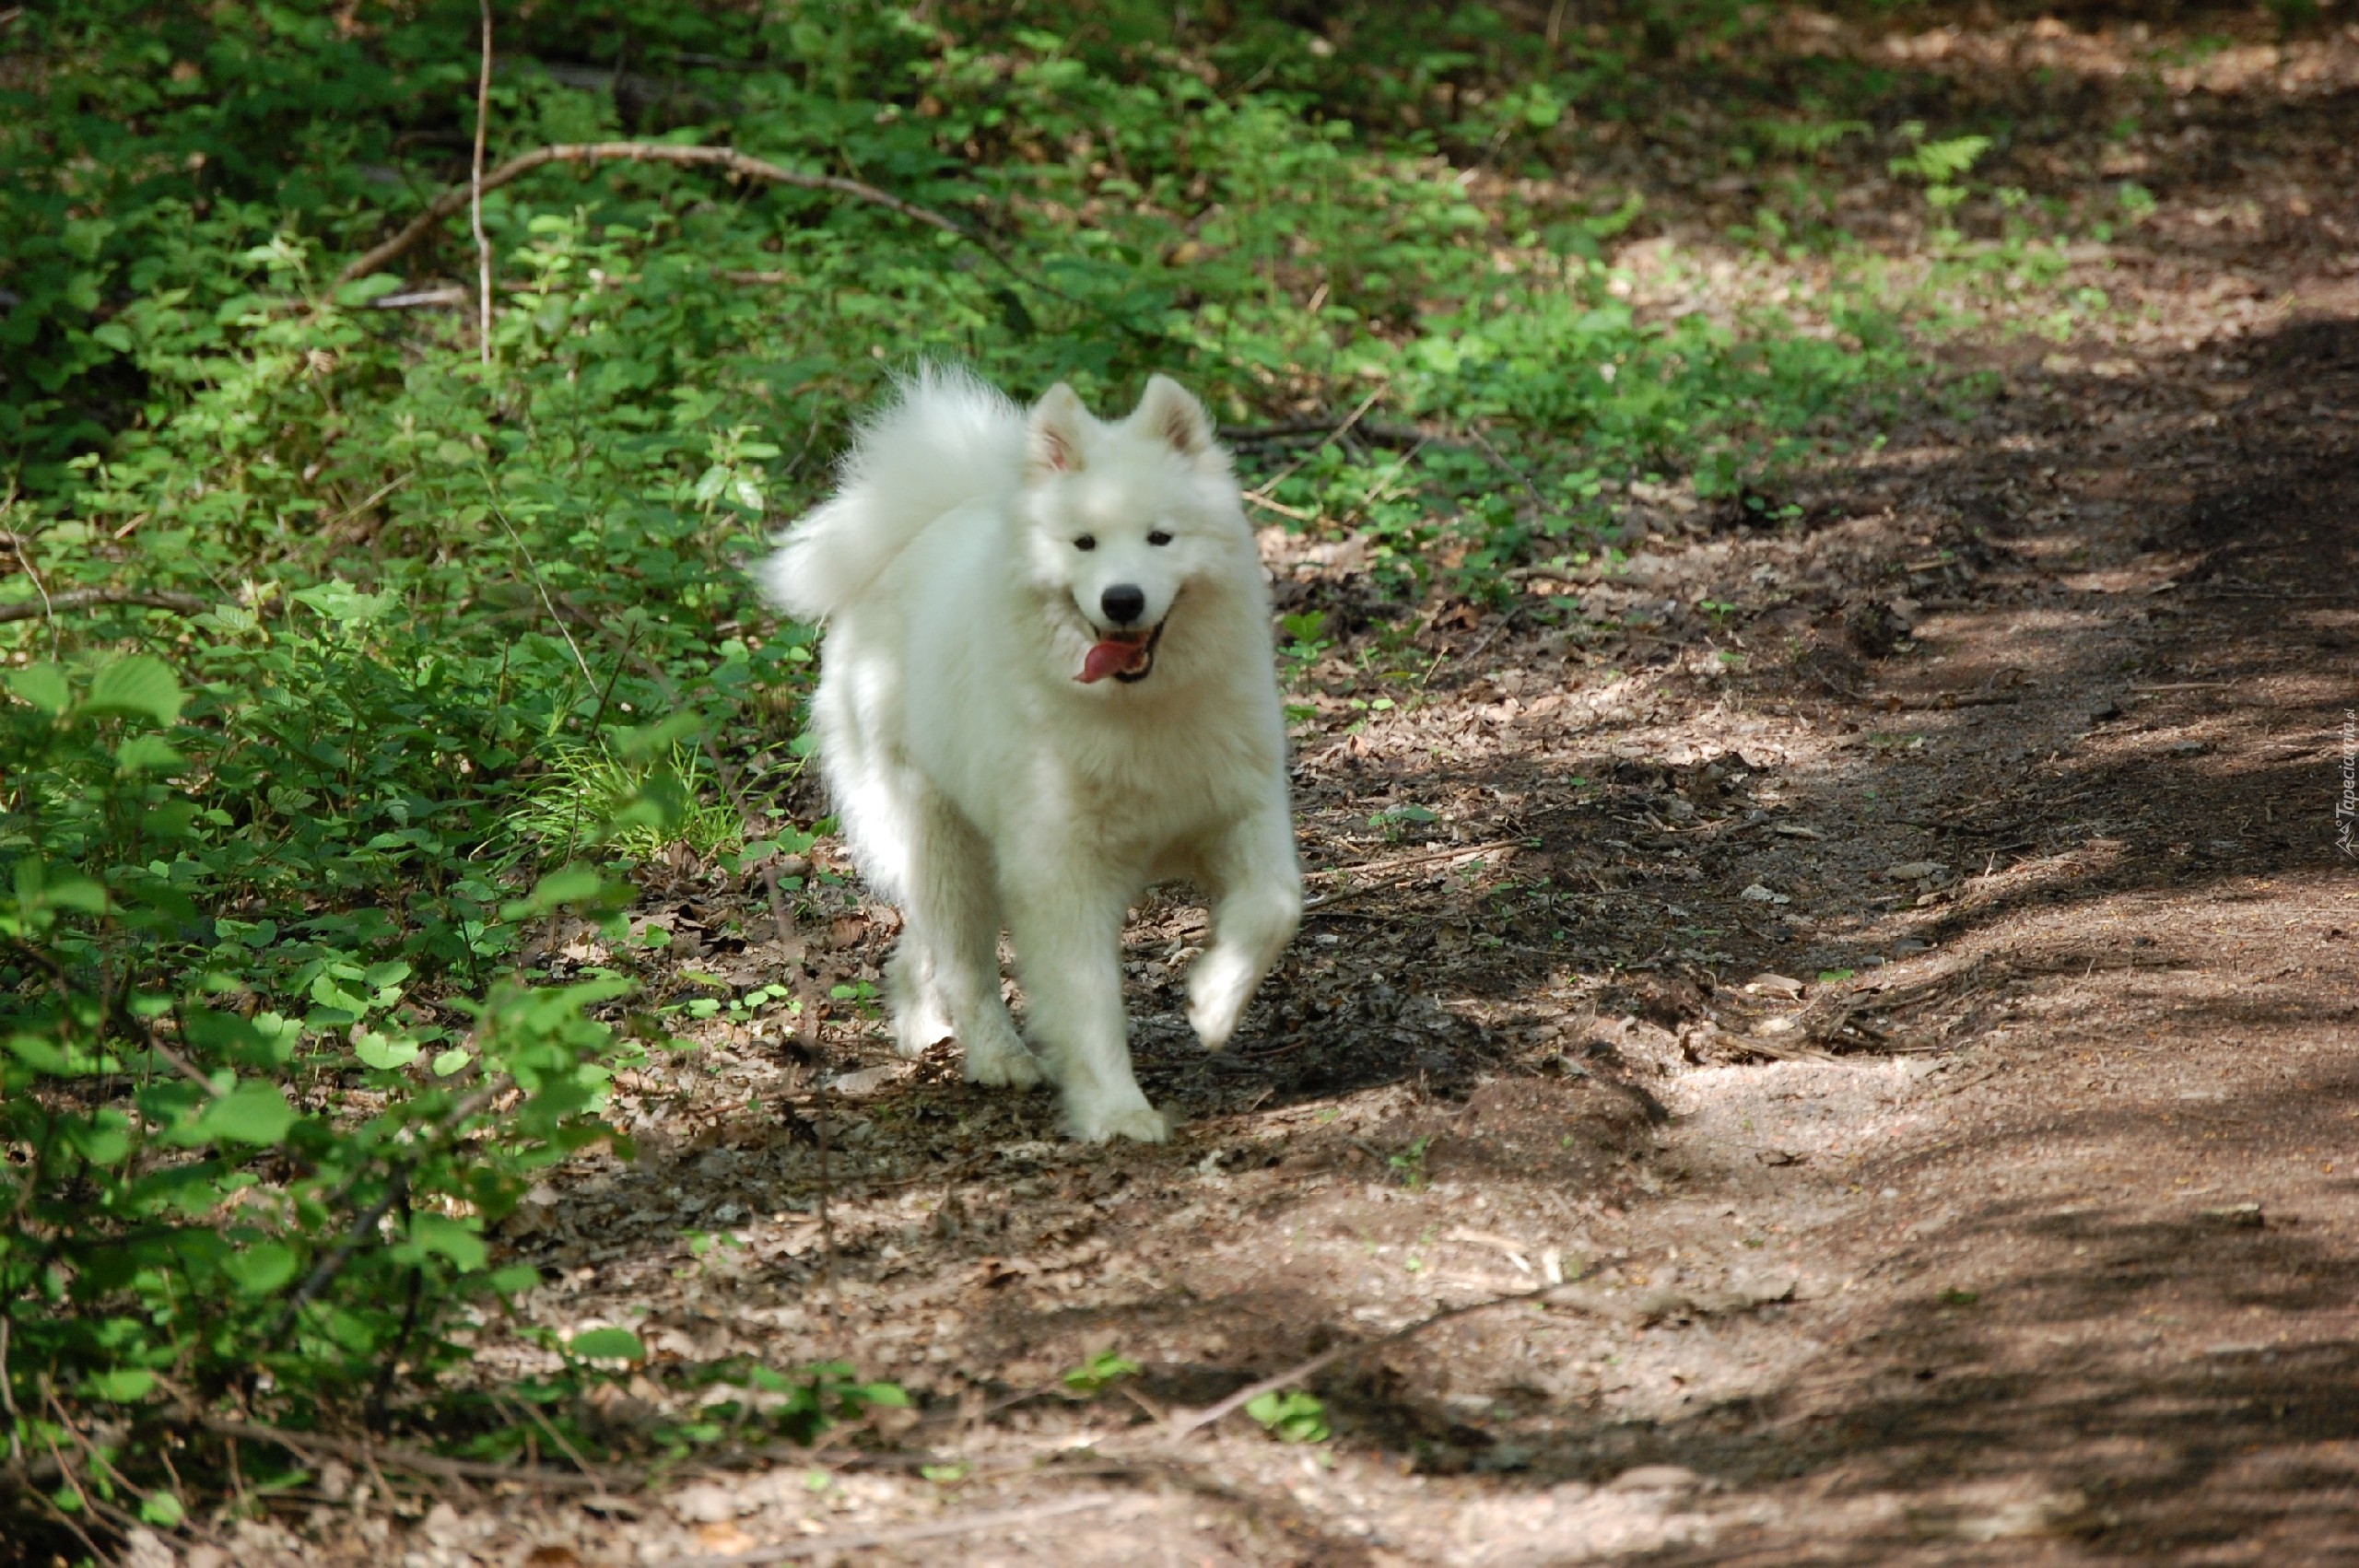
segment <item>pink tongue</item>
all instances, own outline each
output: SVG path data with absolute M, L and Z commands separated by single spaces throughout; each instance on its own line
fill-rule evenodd
M 1075 679 L 1084 684 L 1092 684 L 1115 674 L 1132 672 L 1144 667 L 1147 651 L 1143 644 L 1109 639 L 1093 644 L 1086 656 L 1083 671 Z

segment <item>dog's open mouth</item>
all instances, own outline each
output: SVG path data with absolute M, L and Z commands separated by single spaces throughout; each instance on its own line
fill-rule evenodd
M 1085 658 L 1083 669 L 1074 678 L 1082 684 L 1093 684 L 1110 676 L 1128 685 L 1144 679 L 1153 670 L 1156 649 L 1163 632 L 1163 625 L 1159 623 L 1151 630 L 1109 635 L 1091 646 Z

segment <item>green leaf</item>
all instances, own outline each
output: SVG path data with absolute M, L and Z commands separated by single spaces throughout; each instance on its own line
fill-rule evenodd
M 492 1271 L 487 1281 L 493 1291 L 504 1296 L 518 1295 L 534 1289 L 542 1281 L 539 1270 L 528 1264 L 513 1264 Z
M 9 673 L 6 685 L 18 696 L 42 711 L 53 715 L 63 713 L 71 702 L 71 690 L 64 668 L 53 663 L 38 663 Z
M 481 1235 L 460 1219 L 430 1212 L 414 1213 L 409 1225 L 412 1244 L 419 1252 L 440 1255 L 465 1272 L 482 1269 L 487 1260 L 487 1248 Z
M 128 738 L 117 748 L 116 758 L 118 770 L 126 775 L 170 772 L 184 764 L 184 757 L 161 737 L 151 733 L 143 733 Z M 193 818 L 194 808 L 186 802 L 176 802 L 190 812 Z
M 598 898 L 605 884 L 596 870 L 575 864 L 539 878 L 528 898 L 503 904 L 500 912 L 502 920 L 520 921 L 542 916 L 566 905 L 585 903 Z
M 347 627 L 365 626 L 378 619 L 400 602 L 400 594 L 393 590 L 375 594 L 363 593 L 349 583 L 338 579 L 291 593 L 289 598 L 310 608 L 333 624 Z
M 283 1287 L 294 1278 L 299 1262 L 295 1249 L 282 1243 L 264 1241 L 223 1258 L 223 1271 L 242 1293 L 252 1296 L 266 1295 Z
M 153 1371 L 139 1367 L 116 1367 L 96 1374 L 89 1379 L 88 1387 L 97 1398 L 119 1403 L 130 1403 L 145 1398 L 155 1387 L 156 1379 Z
M 323 972 L 314 977 L 309 991 L 311 1000 L 323 1007 L 342 1011 L 356 1018 L 368 1011 L 368 1004 L 361 999 L 342 989 L 329 973 Z
M 636 1335 L 626 1329 L 607 1328 L 588 1330 L 572 1337 L 569 1346 L 573 1354 L 587 1359 L 608 1359 L 644 1362 L 648 1356 L 643 1345 Z
M 370 965 L 364 973 L 364 981 L 371 989 L 380 989 L 396 984 L 408 977 L 413 969 L 407 962 L 400 960 L 390 960 Z
M 429 1066 L 437 1077 L 447 1078 L 464 1070 L 475 1059 L 472 1050 L 464 1047 L 454 1047 L 436 1055 Z
M 1095 1394 L 1121 1378 L 1138 1375 L 1143 1369 L 1140 1363 L 1109 1350 L 1094 1355 L 1086 1362 L 1063 1375 L 1062 1382 L 1068 1387 L 1084 1393 Z
M 185 699 L 176 676 L 165 661 L 149 655 L 135 655 L 106 665 L 95 675 L 81 711 L 91 714 L 145 718 L 167 726 L 176 720 Z
M 147 1495 L 141 1503 L 140 1516 L 144 1522 L 164 1528 L 177 1527 L 185 1518 L 185 1508 L 177 1495 L 169 1492 L 156 1492 Z
M 612 744 L 616 755 L 624 760 L 637 762 L 668 754 L 674 745 L 696 736 L 703 722 L 695 711 L 682 711 L 656 722 L 622 731 L 615 736 Z
M 381 1071 L 395 1071 L 416 1060 L 422 1053 L 422 1047 L 413 1040 L 393 1040 L 375 1032 L 363 1032 L 355 1045 L 355 1054 L 364 1065 Z
M 113 1166 L 127 1157 L 133 1148 L 129 1121 L 120 1111 L 97 1111 L 88 1121 L 67 1121 L 62 1129 L 68 1142 L 88 1164 L 102 1167 Z
M 205 1107 L 192 1129 L 198 1140 L 274 1146 L 283 1141 L 299 1117 L 277 1085 L 259 1079 L 248 1079 Z
M 337 304 L 348 308 L 356 308 L 367 305 L 373 300 L 399 290 L 403 286 L 403 279 L 395 275 L 378 273 L 358 279 L 336 289 L 334 297 Z
M 229 1012 L 192 1006 L 182 1011 L 182 1026 L 185 1039 L 206 1054 L 225 1058 L 240 1065 L 259 1070 L 283 1065 L 291 1056 L 296 1042 L 292 1031 L 266 1027 L 276 1016 L 266 1014 L 252 1022 Z
M 1246 1404 L 1247 1414 L 1286 1442 L 1320 1442 L 1332 1435 L 1322 1402 L 1313 1396 L 1297 1389 L 1281 1394 L 1275 1392 L 1264 1393 Z

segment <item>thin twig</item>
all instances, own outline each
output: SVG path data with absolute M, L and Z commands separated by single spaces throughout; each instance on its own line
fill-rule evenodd
M 1501 841 L 1488 845 L 1471 847 L 1445 853 L 1414 858 L 1412 861 L 1392 863 L 1410 868 L 1373 882 L 1320 895 L 1306 901 L 1302 910 L 1306 914 L 1394 887 L 1414 879 L 1419 864 L 1447 860 L 1461 856 L 1471 857 L 1509 847 L 1514 841 Z
M 1380 386 L 1369 392 L 1352 412 L 1320 440 L 1307 447 L 1275 474 L 1245 495 L 1245 500 L 1265 503 L 1274 487 L 1298 470 L 1312 458 L 1349 432 L 1382 395 L 1385 389 Z
M 11 532 L 6 537 L 42 603 L 39 610 L 29 604 L 11 606 L 0 613 L 0 620 L 28 619 L 39 615 L 49 622 L 52 659 L 62 659 L 62 638 L 55 622 L 55 606 L 34 563 L 29 539 L 22 533 Z M 0 515 L 14 511 L 18 493 L 18 481 L 11 477 L 6 496 L 0 498 Z
M 672 1559 L 665 1568 L 747 1568 L 805 1558 L 1022 1526 L 1107 1507 L 1119 1500 L 1113 1493 L 1088 1493 L 1027 1507 L 954 1516 L 916 1525 L 866 1531 L 825 1534 L 740 1553 Z
M 414 470 L 400 475 L 381 486 L 362 501 L 342 512 L 323 525 L 323 529 L 334 530 L 384 499 L 411 481 L 416 475 Z
M 1469 425 L 1468 431 L 1473 439 L 1496 465 L 1518 481 L 1532 497 L 1537 507 L 1543 512 L 1549 509 L 1549 503 L 1524 471 L 1507 458 L 1479 428 Z
M 1332 429 L 1332 421 L 1323 417 L 1262 426 L 1221 426 L 1216 432 L 1222 441 L 1231 445 L 1259 445 L 1289 442 L 1317 436 L 1322 446 Z M 1399 446 L 1427 442 L 1449 446 L 1458 444 L 1411 426 L 1369 422 L 1355 425 L 1356 433 L 1378 445 Z
M 1306 881 L 1358 872 L 1387 872 L 1438 860 L 1488 852 L 1517 846 L 1520 840 L 1508 839 L 1493 841 L 1473 845 L 1460 845 L 1387 860 L 1317 869 L 1304 873 Z
M 1350 511 L 1338 521 L 1338 527 L 1348 527 L 1359 518 L 1403 472 L 1428 442 L 1423 439 L 1404 450 L 1394 462 L 1364 495 Z
M 425 210 L 394 235 L 354 260 L 336 275 L 339 286 L 374 274 L 423 241 L 440 224 L 475 199 L 550 163 L 653 162 L 721 168 L 742 177 L 804 189 L 830 191 L 877 205 L 974 243 L 999 257 L 999 248 L 980 233 L 947 216 L 854 180 L 798 172 L 729 148 L 637 142 L 555 144 L 525 152 L 465 184 L 451 187 L 433 199 Z
M 383 1198 L 375 1205 L 357 1217 L 341 1239 L 319 1263 L 285 1306 L 270 1338 L 274 1347 L 292 1326 L 301 1308 L 338 1275 L 363 1241 L 406 1193 L 408 1177 L 407 1168 L 397 1168 Z
M 1175 1440 L 1213 1424 L 1262 1395 L 1283 1389 L 1344 1360 L 1396 1344 L 1443 1323 L 1490 1309 L 1530 1303 L 1546 1303 L 1552 1296 L 1567 1305 L 1579 1305 L 1579 1297 L 1561 1294 L 1581 1281 L 1575 1279 L 1439 1311 L 1376 1340 L 1346 1343 L 1316 1355 L 1284 1372 L 1249 1386 L 1211 1405 L 1196 1410 L 1175 1410 L 1166 1425 L 1166 1436 Z M 1602 1260 L 1583 1271 L 1583 1280 L 1622 1261 L 1620 1257 Z
M 481 362 L 487 369 L 491 360 L 493 254 L 483 223 L 482 207 L 489 90 L 493 65 L 493 22 L 490 0 L 480 0 L 481 31 L 480 70 L 469 191 L 472 232 L 477 250 L 479 282 L 478 339 Z
M 537 592 L 574 658 L 587 684 L 594 688 L 597 681 L 571 631 L 559 613 L 530 549 L 502 509 L 495 504 L 490 507 L 491 515 L 497 519 L 525 562 Z M 487 469 L 484 475 L 488 486 L 492 480 Z

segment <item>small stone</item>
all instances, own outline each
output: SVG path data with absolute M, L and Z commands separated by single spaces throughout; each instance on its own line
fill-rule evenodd
M 1607 1483 L 1605 1490 L 1616 1492 L 1692 1492 L 1702 1486 L 1701 1477 L 1686 1467 L 1666 1464 L 1637 1466 L 1624 1472 Z
M 1790 898 L 1787 895 L 1776 893 L 1762 883 L 1756 883 L 1743 889 L 1740 895 L 1741 899 L 1752 902 L 1777 905 L 1790 904 Z
M 709 1524 L 734 1518 L 739 1511 L 739 1500 L 732 1491 L 710 1483 L 698 1483 L 684 1488 L 667 1500 L 672 1512 L 684 1522 L 691 1524 Z
M 1745 982 L 1743 989 L 1747 991 L 1757 994 L 1770 994 L 1790 997 L 1799 997 L 1805 988 L 1802 981 L 1774 973 L 1765 972 Z
M 1949 869 L 1945 863 L 1932 860 L 1921 860 L 1898 863 L 1889 867 L 1882 873 L 1886 880 L 1900 882 L 1921 882 L 1942 875 Z
M 2266 1224 L 2262 1208 L 2259 1202 L 2246 1202 L 2237 1204 L 2205 1208 L 2198 1211 L 2199 1218 L 2211 1223 L 2234 1228 L 2261 1228 Z
M 875 1094 L 910 1073 L 915 1069 L 911 1063 L 895 1062 L 836 1075 L 827 1081 L 827 1088 L 849 1097 L 860 1097 Z

